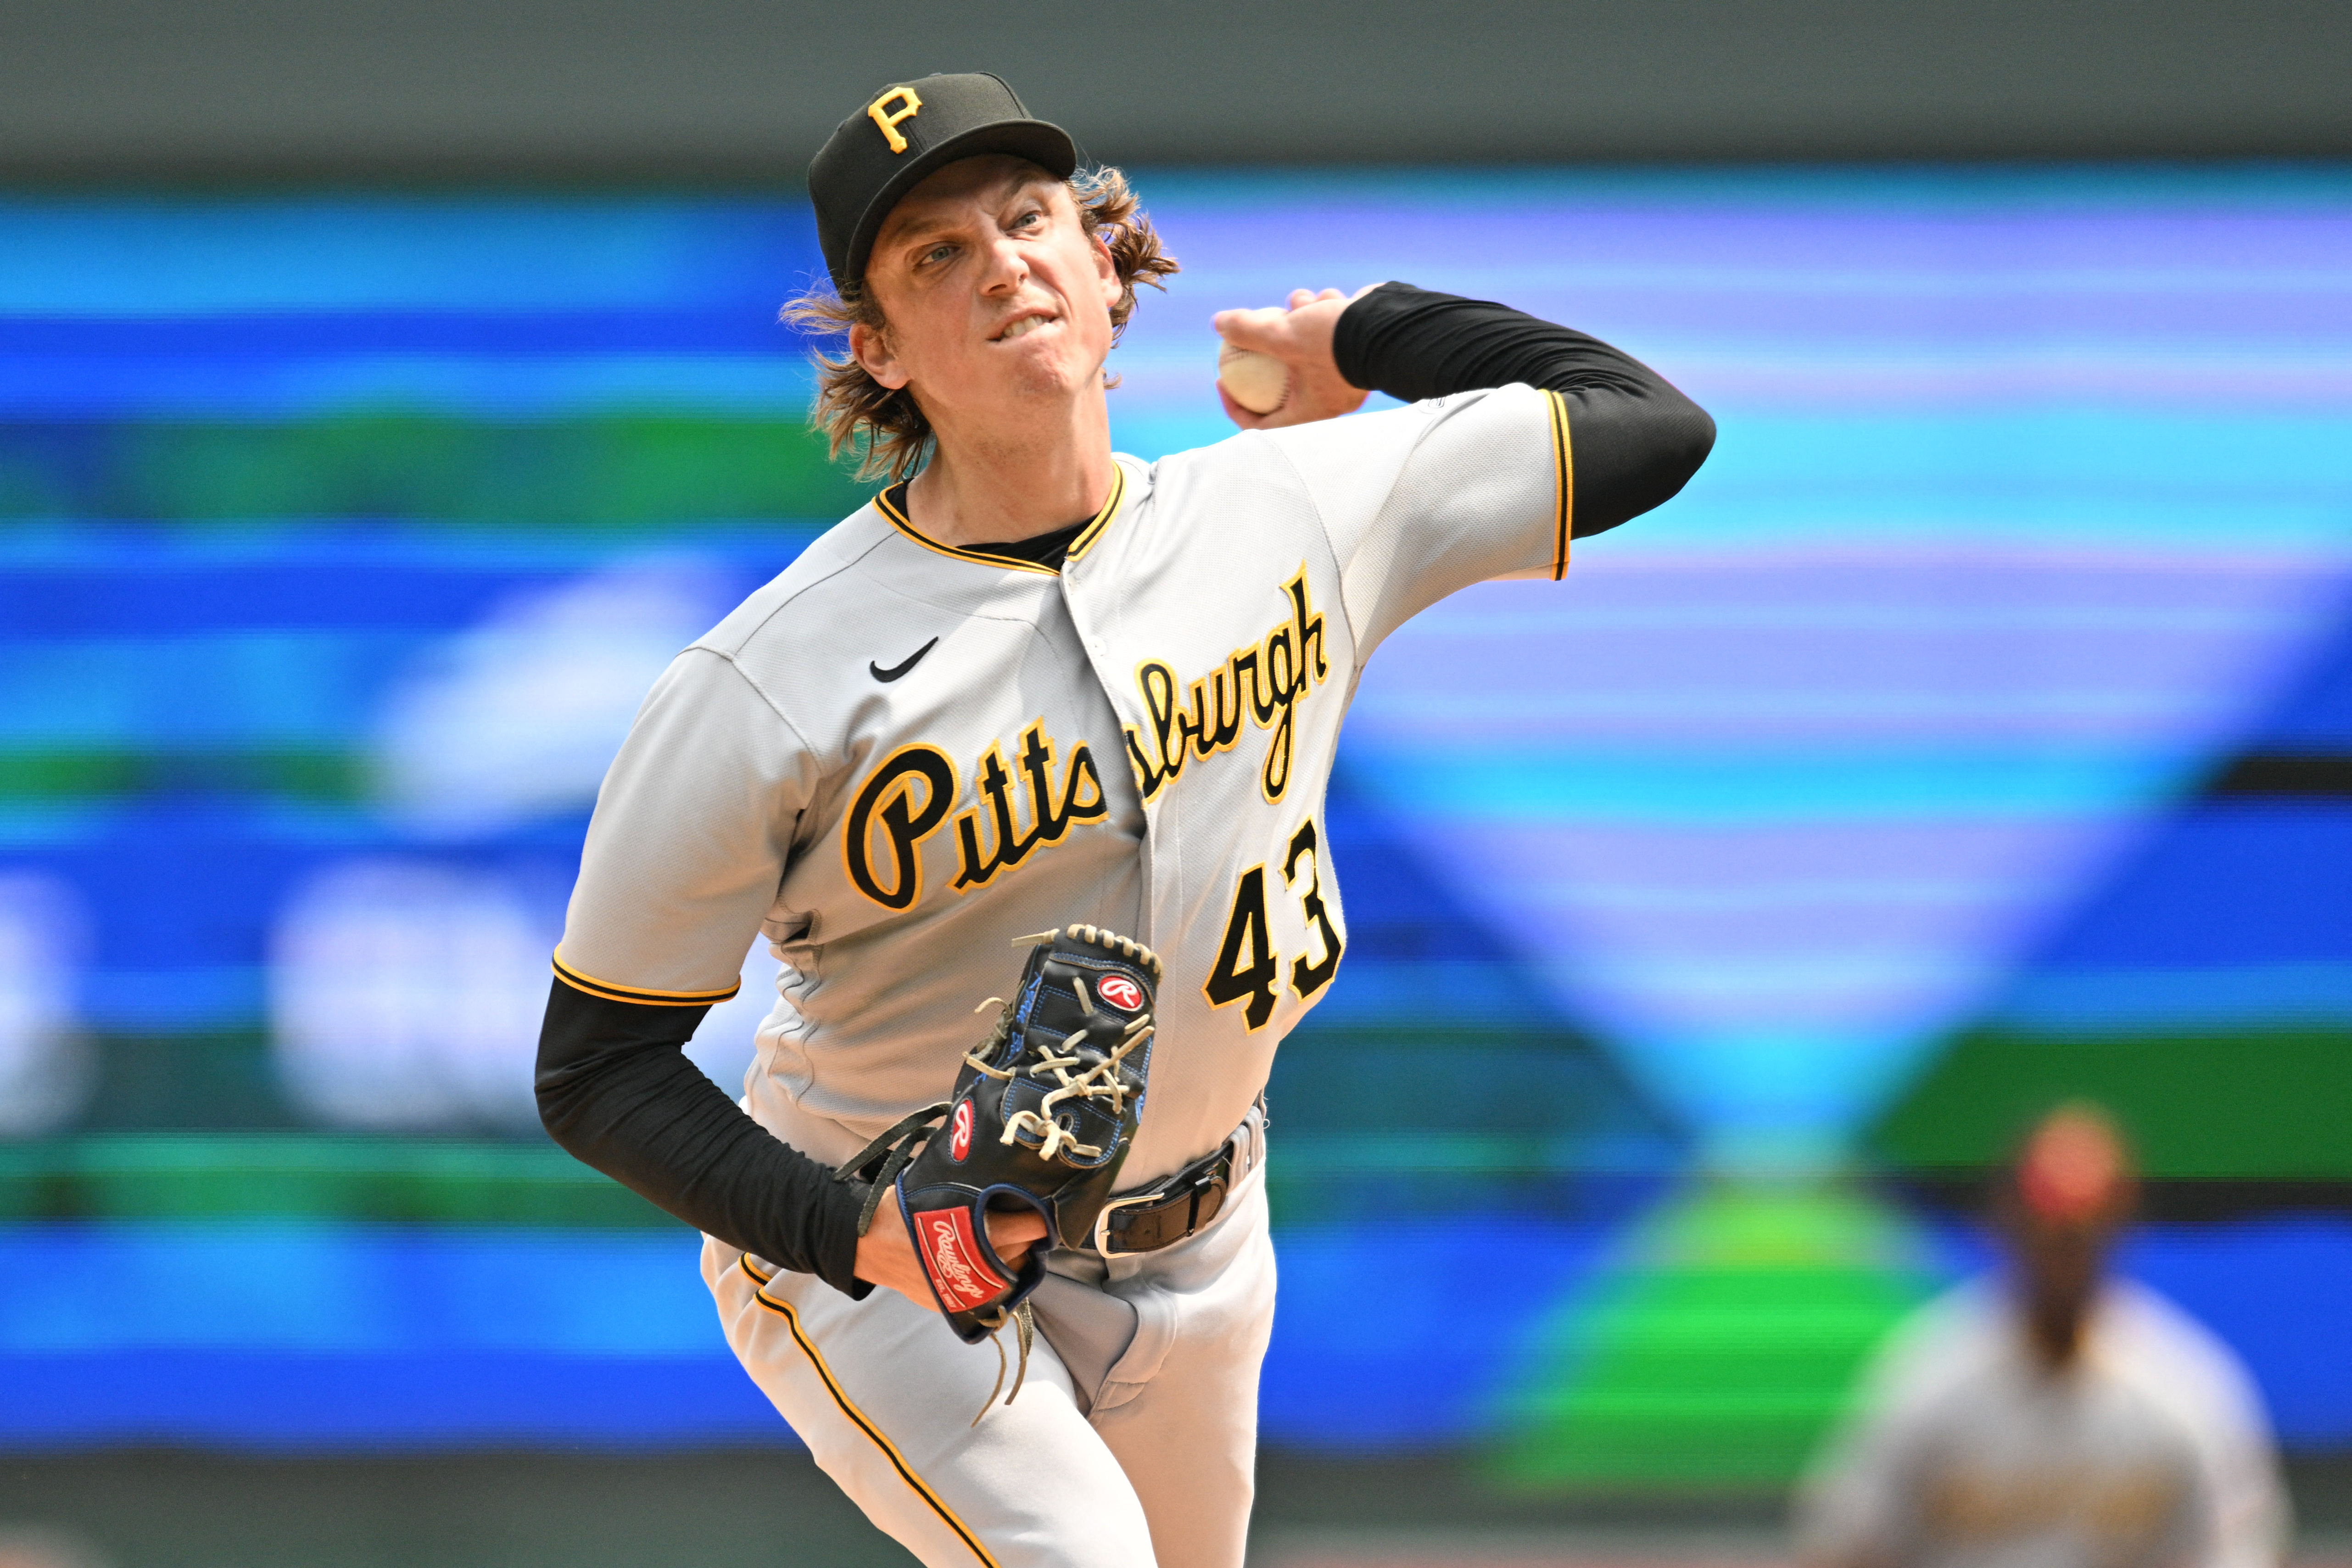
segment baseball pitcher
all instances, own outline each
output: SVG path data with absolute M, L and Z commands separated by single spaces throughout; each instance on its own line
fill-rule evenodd
M 1651 370 L 1588 336 L 1491 304 L 1391 285 L 1219 315 L 1234 438 L 1147 465 L 1111 450 L 1104 365 L 1144 286 L 1176 268 L 1118 171 L 1081 168 L 1073 141 L 990 75 L 940 75 L 893 85 L 858 103 L 813 162 L 808 181 L 832 287 L 793 310 L 842 345 L 821 363 L 815 418 L 887 486 L 678 657 L 650 693 L 601 790 L 555 967 L 537 1075 L 544 1123 L 564 1147 L 705 1232 L 704 1272 L 735 1353 L 819 1462 L 876 1522 L 926 1563 L 1074 1568 L 1238 1568 L 1252 1496 L 1257 1378 L 1275 1307 L 1262 1093 L 1276 1044 L 1336 983 L 1348 933 L 1322 811 L 1342 716 L 1367 659 L 1402 622 L 1456 589 L 1495 578 L 1560 578 L 1572 544 L 1673 497 L 1710 450 L 1711 420 Z M 729 1100 L 679 1051 L 762 933 L 784 966 L 740 1103 Z M 1407 406 L 1353 417 L 1370 388 Z

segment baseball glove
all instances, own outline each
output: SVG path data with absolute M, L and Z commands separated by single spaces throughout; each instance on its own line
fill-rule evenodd
M 961 1338 L 971 1343 L 1015 1325 L 1022 1366 L 1007 1403 L 1019 1392 L 1034 1333 L 1026 1299 L 1043 1280 L 1047 1247 L 1086 1245 L 1133 1141 L 1147 1085 L 1160 959 L 1139 944 L 1091 925 L 1074 925 L 1018 939 L 1032 946 L 1013 1001 L 992 998 L 975 1010 L 999 1009 L 994 1028 L 965 1058 L 951 1098 L 905 1118 L 836 1171 L 836 1179 L 871 1182 L 859 1228 L 865 1235 L 887 1191 L 898 1192 L 914 1246 L 942 1313 Z M 1017 1270 L 1004 1263 L 989 1242 L 985 1215 L 1024 1207 L 1036 1211 L 1048 1224 L 1048 1242 L 1032 1249 Z

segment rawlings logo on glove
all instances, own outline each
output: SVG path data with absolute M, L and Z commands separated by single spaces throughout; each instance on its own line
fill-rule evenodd
M 1016 1271 L 996 1255 L 986 1234 L 987 1211 L 1028 1207 L 1046 1219 L 1050 1243 L 1075 1248 L 1087 1244 L 1136 1133 L 1148 1078 L 1160 958 L 1138 944 L 1095 926 L 1076 925 L 1020 939 L 1033 946 L 1013 1000 L 982 1003 L 1000 1009 L 992 1032 L 966 1056 L 951 1098 L 905 1118 L 837 1171 L 835 1179 L 872 1182 L 859 1226 L 864 1235 L 887 1192 L 896 1190 L 931 1289 L 951 1328 L 969 1343 L 992 1336 L 1011 1322 L 1018 1328 L 1023 1376 L 1034 1329 L 1025 1299 L 1044 1279 L 1043 1247 L 1033 1249 Z
M 1004 1291 L 1010 1282 L 978 1261 L 973 1228 L 969 1209 L 956 1207 L 926 1211 L 911 1216 L 911 1226 L 921 1245 L 923 1263 L 944 1309 L 970 1311 L 984 1308 Z

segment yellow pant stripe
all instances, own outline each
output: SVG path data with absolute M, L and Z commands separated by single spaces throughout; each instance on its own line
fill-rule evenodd
M 846 1396 L 823 1358 L 805 1333 L 795 1312 L 789 1304 L 773 1301 L 764 1295 L 765 1280 L 752 1268 L 747 1256 L 739 1261 L 743 1273 L 755 1283 L 755 1299 L 761 1306 L 782 1317 L 793 1338 L 845 1415 L 882 1451 L 897 1472 L 987 1568 L 1001 1567 L 977 1538 L 924 1481 L 878 1428 Z

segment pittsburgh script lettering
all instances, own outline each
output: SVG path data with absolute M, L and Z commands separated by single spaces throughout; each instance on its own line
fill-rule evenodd
M 1003 868 L 1019 864 L 1035 846 L 1060 841 L 1073 823 L 1100 820 L 1108 814 L 1108 804 L 1089 747 L 1082 742 L 1072 747 L 1058 793 L 1053 786 L 1055 747 L 1039 719 L 1022 732 L 1017 756 L 1028 799 L 1030 828 L 1025 835 L 1017 827 L 1013 778 L 997 746 L 990 746 L 974 776 L 977 789 L 987 808 L 989 847 L 982 852 L 982 811 L 967 810 L 956 820 L 961 863 L 953 886 L 958 890 L 985 884 Z
M 1182 685 L 1169 664 L 1153 659 L 1138 666 L 1137 682 L 1149 725 L 1124 727 L 1128 756 L 1146 801 L 1180 776 L 1190 758 L 1212 757 L 1236 745 L 1246 718 L 1258 728 L 1271 731 L 1259 781 L 1267 800 L 1280 800 L 1290 777 L 1295 735 L 1294 708 L 1310 685 L 1327 679 L 1323 616 L 1312 605 L 1303 569 L 1282 589 L 1291 606 L 1288 619 L 1271 629 L 1259 642 L 1235 650 L 1208 674 Z
M 1001 745 L 990 744 L 973 772 L 973 805 L 953 818 L 960 865 L 950 888 L 959 894 L 990 883 L 1001 871 L 1021 864 L 1034 851 L 1063 841 L 1076 825 L 1106 820 L 1109 806 L 1091 748 L 1082 741 L 1067 747 L 1066 758 L 1040 717 L 1022 730 L 1009 765 Z M 922 894 L 921 844 L 948 822 L 959 791 L 958 769 L 949 754 L 931 745 L 909 745 L 892 754 L 859 788 L 844 827 L 844 859 L 849 879 L 866 896 L 891 910 L 909 909 Z

